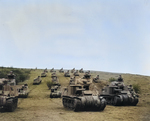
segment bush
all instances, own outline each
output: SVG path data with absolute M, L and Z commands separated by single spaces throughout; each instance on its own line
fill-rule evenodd
M 47 81 L 47 85 L 50 90 L 51 88 L 51 87 L 53 84 L 53 82 L 49 81 Z
M 112 77 L 110 79 L 109 77 L 109 82 L 112 82 L 118 80 Z
M 137 93 L 141 93 L 141 88 L 139 84 L 134 84 L 132 85 L 135 92 Z

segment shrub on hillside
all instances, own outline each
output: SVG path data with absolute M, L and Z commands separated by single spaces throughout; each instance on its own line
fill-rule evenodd
M 25 80 L 29 78 L 30 70 L 28 69 L 24 69 L 22 70 L 18 68 L 16 68 L 10 67 L 12 68 L 8 67 L 0 67 L 0 78 L 7 78 L 7 74 L 11 71 L 13 71 L 13 72 L 16 76 L 16 83 L 25 81 Z
M 141 88 L 139 84 L 134 84 L 132 85 L 135 92 L 137 93 L 141 93 Z
M 118 80 L 112 77 L 110 79 L 109 77 L 109 82 L 112 82 Z
M 53 82 L 49 81 L 47 81 L 47 85 L 50 90 L 51 88 L 51 87 L 53 84 Z

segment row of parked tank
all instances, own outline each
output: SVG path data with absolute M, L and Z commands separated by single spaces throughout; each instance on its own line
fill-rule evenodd
M 75 111 L 89 110 L 100 111 L 105 110 L 103 109 L 107 106 L 105 105 L 108 104 L 116 106 L 120 106 L 127 105 L 136 106 L 138 102 L 138 96 L 133 89 L 132 85 L 125 85 L 121 76 L 121 74 L 117 80 L 112 82 L 108 85 L 103 88 L 100 94 L 96 95 L 94 95 L 92 91 L 89 89 L 91 84 L 100 82 L 99 75 L 92 79 L 91 76 L 90 71 L 86 72 L 82 78 L 76 78 L 75 73 L 73 78 L 72 76 L 70 79 L 70 81 L 68 87 L 64 88 L 63 93 L 62 91 L 62 96 L 56 96 L 58 94 L 57 91 L 57 90 L 59 86 L 59 94 L 61 93 L 60 90 L 60 85 L 59 83 L 51 89 L 51 95 L 54 93 L 56 95 L 52 98 L 56 97 L 62 97 L 62 102 L 64 107 L 71 109 Z M 60 69 L 59 72 L 64 74 L 65 77 L 71 77 L 67 75 L 69 75 L 69 71 L 68 71 L 64 73 L 63 69 Z M 71 74 L 72 73 L 76 72 L 74 67 L 74 69 L 71 70 Z M 83 69 L 82 69 L 78 71 L 80 72 L 78 73 L 84 73 Z M 50 71 L 53 72 L 54 72 L 54 68 Z M 51 98 L 53 97 L 52 96 L 50 96 Z
M 68 87 L 64 88 L 62 93 L 61 84 L 59 83 L 59 79 L 57 76 L 56 72 L 54 68 L 49 71 L 52 73 L 51 76 L 53 84 L 51 88 L 50 98 L 58 98 L 62 97 L 62 102 L 64 107 L 71 109 L 75 111 L 89 110 L 100 111 L 104 110 L 107 104 L 118 106 L 123 105 L 129 105 L 136 106 L 138 102 L 138 96 L 133 89 L 132 85 L 125 85 L 121 76 L 116 81 L 112 82 L 108 85 L 103 88 L 101 93 L 96 95 L 95 96 L 91 90 L 90 91 L 90 86 L 92 83 L 96 83 L 100 81 L 97 80 L 100 80 L 98 76 L 92 79 L 91 76 L 90 71 L 86 72 L 85 73 L 83 77 L 76 78 L 76 75 L 74 74 L 74 77 L 71 77 L 69 82 Z M 15 75 L 11 71 L 7 76 L 7 78 L 0 79 L 0 107 L 2 107 L 8 110 L 9 111 L 13 111 L 16 109 L 18 101 L 18 97 L 27 97 L 28 95 L 28 86 L 27 84 L 21 85 L 16 85 Z M 41 77 L 46 77 L 42 75 L 47 75 L 48 72 L 46 67 L 46 69 L 41 74 L 41 75 L 34 79 L 33 84 L 40 84 L 42 81 Z M 64 72 L 63 68 L 59 70 L 60 73 L 64 73 L 65 78 L 66 77 L 65 73 L 67 73 L 70 71 Z M 84 73 L 83 69 L 82 69 L 78 71 L 78 75 L 80 73 Z M 71 73 L 75 73 L 75 68 L 71 70 Z

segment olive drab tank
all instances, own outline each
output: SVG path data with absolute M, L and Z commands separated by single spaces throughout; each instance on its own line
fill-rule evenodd
M 59 83 L 59 80 L 57 76 L 56 76 L 52 78 L 52 82 L 57 83 Z
M 61 85 L 58 83 L 54 83 L 51 87 L 50 99 L 51 98 L 61 98 Z
M 56 73 L 55 72 L 51 74 L 51 78 L 56 77 L 57 77 Z
M 71 73 L 74 73 L 75 72 L 75 68 L 74 67 L 71 71 Z
M 74 76 L 79 76 L 78 70 L 77 69 L 74 73 Z
M 38 77 L 33 80 L 33 85 L 37 85 L 41 83 L 42 81 L 39 75 Z
M 136 106 L 138 102 L 138 96 L 133 89 L 132 85 L 124 85 L 123 80 L 121 77 L 122 76 L 120 76 L 117 81 L 114 81 L 109 84 L 111 85 L 108 85 L 102 89 L 102 91 L 100 95 L 101 96 L 105 98 L 107 102 L 107 104 L 114 105 L 114 106 L 127 105 Z
M 94 79 L 93 77 L 93 82 L 98 83 L 100 82 L 100 79 L 98 74 Z
M 56 72 L 53 67 L 50 71 L 51 72 Z
M 47 75 L 47 73 L 46 72 L 42 72 L 41 75 L 41 77 L 46 77 Z
M 94 111 L 100 111 L 104 110 L 104 109 L 106 106 L 106 101 L 105 99 L 101 97 L 99 99 L 98 95 L 96 96 L 92 95 L 92 92 L 90 90 L 86 90 L 82 85 L 78 84 L 74 85 L 70 85 L 66 88 L 65 89 L 63 94 L 62 97 L 63 106 L 66 108 L 73 109 L 71 110 L 78 111 L 87 111 L 85 110 Z
M 48 73 L 47 67 L 45 70 L 44 68 L 44 72 L 47 73 Z
M 62 97 L 63 106 L 67 108 L 71 109 L 75 111 L 87 111 L 85 110 L 94 111 L 103 111 L 106 106 L 106 100 L 102 97 L 97 96 L 99 95 L 93 95 L 93 93 L 90 89 L 89 91 L 89 87 L 92 82 L 92 81 L 88 80 L 90 79 L 86 77 L 86 78 L 84 77 L 80 79 L 77 79 L 74 77 L 70 79 L 70 82 L 68 87 L 64 89 L 64 91 Z
M 66 77 L 70 77 L 69 70 L 66 72 L 65 72 L 64 76 Z
M 29 93 L 28 86 L 28 84 L 21 85 L 21 88 L 18 89 L 18 94 L 19 96 L 17 97 L 23 98 L 27 98 Z
M 59 71 L 60 73 L 64 73 L 64 71 L 62 67 Z
M 79 73 L 84 73 L 83 69 L 82 67 L 79 71 Z
M 7 79 L 0 79 L 0 107 L 6 109 L 6 111 L 8 111 L 12 112 L 17 108 L 18 100 L 18 92 L 16 86 L 12 86 L 9 84 Z

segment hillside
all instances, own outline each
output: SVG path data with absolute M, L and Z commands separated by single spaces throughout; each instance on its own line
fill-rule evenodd
M 56 121 L 92 121 L 98 121 L 96 120 L 105 121 L 149 121 L 150 119 L 150 115 L 149 117 L 150 111 L 150 78 L 149 76 L 145 76 L 129 74 L 122 74 L 125 84 L 133 84 L 138 83 L 141 87 L 141 92 L 138 105 L 134 107 L 135 106 L 122 106 L 116 107 L 107 105 L 104 111 L 100 112 L 95 112 L 91 111 L 85 112 L 74 112 L 71 110 L 65 109 L 62 104 L 62 100 L 58 98 L 59 99 L 51 99 L 49 98 L 50 92 L 46 84 L 47 81 L 51 81 L 51 74 L 49 71 L 47 77 L 43 78 L 42 79 L 42 83 L 39 85 L 32 85 L 33 81 L 33 79 L 39 75 L 40 75 L 43 70 L 32 70 L 30 73 L 30 78 L 24 82 L 22 83 L 28 83 L 30 91 L 29 96 L 28 98 L 23 99 L 19 98 L 19 102 L 18 107 L 15 111 L 16 112 L 1 112 L 0 115 L 0 120 L 7 121 L 11 120 L 12 121 L 22 121 L 29 120 L 36 121 L 45 121 L 49 120 Z M 103 81 L 107 81 L 110 77 L 113 77 L 117 78 L 119 74 L 115 73 L 99 72 L 91 72 L 92 76 L 93 77 L 94 77 L 98 74 L 100 75 L 100 79 Z M 64 77 L 62 73 L 59 73 L 57 70 L 57 75 L 62 86 L 63 87 L 67 86 L 69 82 L 69 78 L 68 77 Z M 99 88 L 99 84 L 96 84 L 97 88 Z

